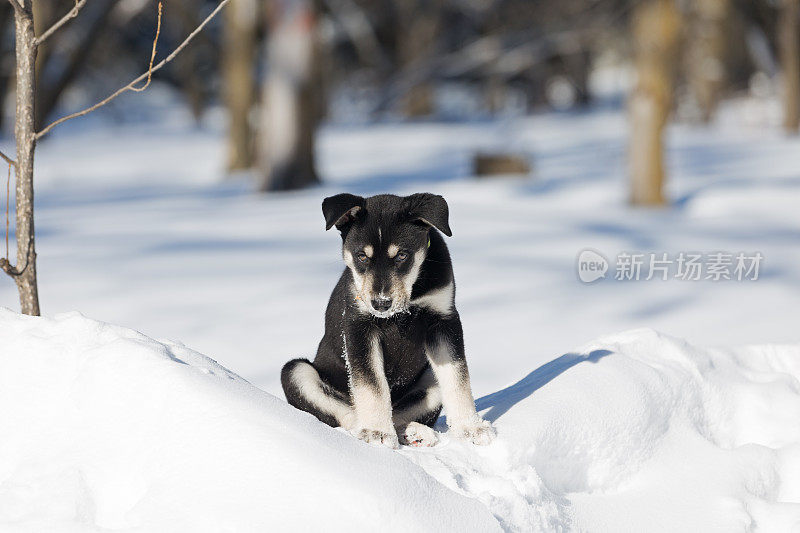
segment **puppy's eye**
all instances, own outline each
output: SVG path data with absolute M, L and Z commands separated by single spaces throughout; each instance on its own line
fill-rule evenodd
M 368 259 L 368 257 L 365 252 L 362 251 L 357 254 L 357 259 L 362 263 L 366 263 Z
M 398 263 L 401 263 L 405 261 L 408 257 L 408 253 L 403 251 L 399 251 L 395 257 L 395 261 Z

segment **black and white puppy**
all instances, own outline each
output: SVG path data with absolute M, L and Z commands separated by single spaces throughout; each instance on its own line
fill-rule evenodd
M 365 198 L 345 193 L 324 199 L 322 206 L 327 230 L 335 225 L 343 239 L 342 253 L 346 267 L 330 297 L 326 313 L 325 331 L 313 363 L 305 359 L 293 359 L 283 367 L 281 378 L 287 402 L 334 427 L 341 426 L 363 440 L 397 448 L 398 443 L 430 447 L 439 440 L 431 428 L 444 406 L 450 433 L 478 444 L 488 444 L 494 436 L 494 428 L 476 413 L 465 356 L 461 322 L 455 306 L 455 284 L 450 256 L 441 233 L 451 237 L 448 206 L 443 197 L 426 193 L 407 196 L 381 195 Z

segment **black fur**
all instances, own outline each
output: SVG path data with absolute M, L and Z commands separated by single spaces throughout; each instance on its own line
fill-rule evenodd
M 311 364 L 318 374 L 320 391 L 352 407 L 351 385 L 355 382 L 368 385 L 378 391 L 382 378 L 388 382 L 394 413 L 398 412 L 424 400 L 427 391 L 419 386 L 421 376 L 431 371 L 426 348 L 443 341 L 452 347 L 452 359 L 463 371 L 465 383 L 469 386 L 465 362 L 462 327 L 454 303 L 455 285 L 450 255 L 441 233 L 451 236 L 448 205 L 442 196 L 424 193 L 405 197 L 382 195 L 365 198 L 349 194 L 341 194 L 325 199 L 322 206 L 326 229 L 336 226 L 342 237 L 343 256 L 352 258 L 352 264 L 344 270 L 330 297 L 325 315 L 325 331 L 313 363 L 303 360 L 291 360 L 282 370 L 282 383 L 288 402 L 334 427 L 342 422 L 315 404 L 291 377 L 299 364 Z M 412 276 L 419 256 L 423 257 L 406 306 L 401 305 L 402 298 L 393 297 L 394 313 L 378 317 L 375 299 L 390 292 L 396 296 L 399 278 Z M 449 306 L 414 303 L 418 299 L 451 285 Z M 382 376 L 370 366 L 371 341 L 377 337 L 383 357 Z M 416 417 L 416 421 L 431 426 L 439 415 L 441 408 L 439 404 Z M 358 295 L 358 280 L 367 275 L 372 280 Z M 402 251 L 391 257 L 389 245 L 395 245 Z M 363 250 L 372 250 L 372 257 L 367 257 Z

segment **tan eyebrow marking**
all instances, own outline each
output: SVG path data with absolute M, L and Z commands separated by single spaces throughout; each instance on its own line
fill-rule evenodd
M 390 258 L 394 258 L 397 254 L 399 251 L 399 246 L 393 244 L 388 247 L 387 251 L 388 255 Z
M 373 256 L 374 250 L 372 246 L 371 245 L 367 245 L 365 246 L 364 246 L 363 250 L 366 255 L 371 258 Z

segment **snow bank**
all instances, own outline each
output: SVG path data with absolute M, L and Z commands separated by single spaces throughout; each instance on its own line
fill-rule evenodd
M 478 407 L 498 428 L 498 442 L 485 450 L 453 443 L 446 448 L 420 452 L 406 449 L 402 452 L 452 489 L 476 496 L 490 508 L 504 527 L 511 530 L 646 531 L 796 531 L 800 526 L 800 345 L 755 347 L 731 351 L 698 349 L 682 341 L 647 330 L 635 330 L 602 339 L 544 365 L 513 386 L 478 400 Z
M 90 320 L 78 314 L 64 314 L 53 319 L 31 318 L 0 309 L 0 528 L 4 531 L 91 531 L 102 529 L 133 531 L 263 531 L 295 529 L 312 530 L 494 530 L 498 524 L 483 506 L 442 486 L 418 467 L 390 450 L 373 448 L 328 427 L 253 386 L 206 357 L 177 344 L 157 342 L 134 331 Z
M 755 347 L 737 350 L 700 349 L 650 330 L 636 330 L 604 338 L 540 367 L 514 385 L 478 400 L 479 410 L 498 427 L 498 439 L 488 447 L 477 447 L 442 436 L 442 444 L 430 449 L 401 448 L 400 452 L 368 446 L 340 431 L 333 430 L 258 389 L 206 357 L 175 343 L 157 342 L 133 331 L 68 314 L 51 319 L 31 318 L 0 310 L 0 529 L 14 531 L 91 531 L 103 528 L 130 531 L 238 531 L 301 530 L 508 531 L 789 531 L 800 526 L 800 345 Z

